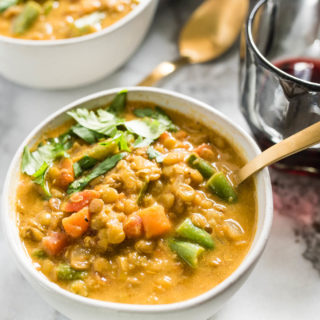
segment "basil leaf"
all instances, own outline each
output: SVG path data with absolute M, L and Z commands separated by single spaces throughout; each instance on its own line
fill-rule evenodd
M 46 180 L 46 175 L 48 171 L 49 167 L 49 166 L 45 161 L 38 170 L 32 175 L 33 181 L 35 183 L 41 186 L 42 191 L 43 190 L 45 197 L 50 198 L 51 196 L 51 195 L 48 184 Z
M 16 5 L 17 3 L 18 5 L 19 0 L 1 0 L 0 3 L 0 13 L 4 12 L 5 11 L 12 6 Z
M 120 119 L 113 114 L 102 109 L 98 109 L 96 112 L 88 110 L 84 108 L 77 108 L 79 109 L 72 110 L 66 113 L 73 118 L 82 126 L 86 128 L 105 135 L 108 136 L 114 136 L 117 131 L 117 126 L 125 122 L 121 119 Z
M 150 160 L 154 159 L 159 163 L 163 162 L 163 159 L 164 155 L 156 150 L 152 147 L 149 147 L 147 150 L 147 154 Z
M 167 130 L 172 131 L 176 131 L 178 130 L 177 126 L 173 124 L 172 120 L 169 117 L 160 107 L 156 107 L 155 109 L 149 108 L 134 109 L 134 114 L 138 117 L 142 117 L 140 118 L 147 117 L 152 118 L 157 120 L 166 126 Z
M 100 134 L 93 131 L 78 124 L 71 127 L 70 131 L 78 137 L 90 144 L 91 144 L 95 143 L 98 139 L 102 137 L 104 135 L 100 135 Z
M 92 180 L 101 175 L 104 174 L 110 170 L 117 165 L 117 163 L 127 155 L 128 154 L 124 152 L 112 156 L 106 159 L 100 163 L 90 171 L 87 175 L 80 178 L 76 180 L 72 183 L 69 186 L 67 192 L 68 194 L 83 190 L 88 183 Z
M 162 124 L 162 123 L 155 119 L 147 118 L 143 118 L 145 119 L 138 119 L 124 122 L 126 128 L 131 132 L 148 139 L 153 140 L 157 139 L 165 130 L 166 132 L 166 126 Z
M 127 98 L 127 90 L 122 90 L 117 94 L 111 103 L 107 111 L 115 114 L 118 115 L 124 112 L 126 106 Z

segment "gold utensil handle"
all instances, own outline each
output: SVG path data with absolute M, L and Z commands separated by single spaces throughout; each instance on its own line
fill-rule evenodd
M 274 145 L 266 150 L 250 161 L 236 173 L 233 180 L 234 180 L 235 185 L 238 185 L 250 176 L 263 168 L 272 164 L 280 160 L 305 149 L 320 142 L 320 121 L 297 133 Z
M 152 86 L 156 84 L 157 82 L 171 74 L 181 67 L 191 62 L 190 61 L 187 57 L 179 57 L 179 58 L 173 61 L 169 62 L 163 62 L 158 65 L 145 79 L 138 84 L 138 86 Z

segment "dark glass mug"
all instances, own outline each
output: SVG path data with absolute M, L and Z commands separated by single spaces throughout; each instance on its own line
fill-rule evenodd
M 261 148 L 265 149 L 291 135 L 320 120 L 320 82 L 318 83 L 316 71 L 320 71 L 320 0 L 261 0 L 253 8 L 249 16 L 242 35 L 240 53 L 240 104 L 241 110 Z M 281 161 L 274 166 L 278 168 L 320 175 L 320 145 L 315 146 Z

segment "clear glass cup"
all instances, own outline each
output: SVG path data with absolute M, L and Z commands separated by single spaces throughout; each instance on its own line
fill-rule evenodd
M 317 62 L 320 68 L 320 0 L 261 0 L 252 9 L 242 35 L 240 53 L 240 102 L 241 110 L 261 148 L 265 149 L 304 128 L 320 120 L 320 81 L 315 82 L 314 77 L 310 79 L 310 74 L 315 75 Z M 278 168 L 302 172 L 306 172 L 320 175 L 320 145 L 317 145 L 298 154 L 283 160 L 274 166 Z

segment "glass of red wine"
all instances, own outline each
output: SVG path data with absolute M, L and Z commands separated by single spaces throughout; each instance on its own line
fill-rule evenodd
M 320 121 L 320 0 L 261 0 L 253 8 L 248 18 L 242 37 L 240 55 L 240 104 L 241 110 L 261 148 L 265 149 L 276 143 L 314 123 Z M 320 144 L 283 160 L 275 165 L 276 168 L 292 171 L 320 175 Z

